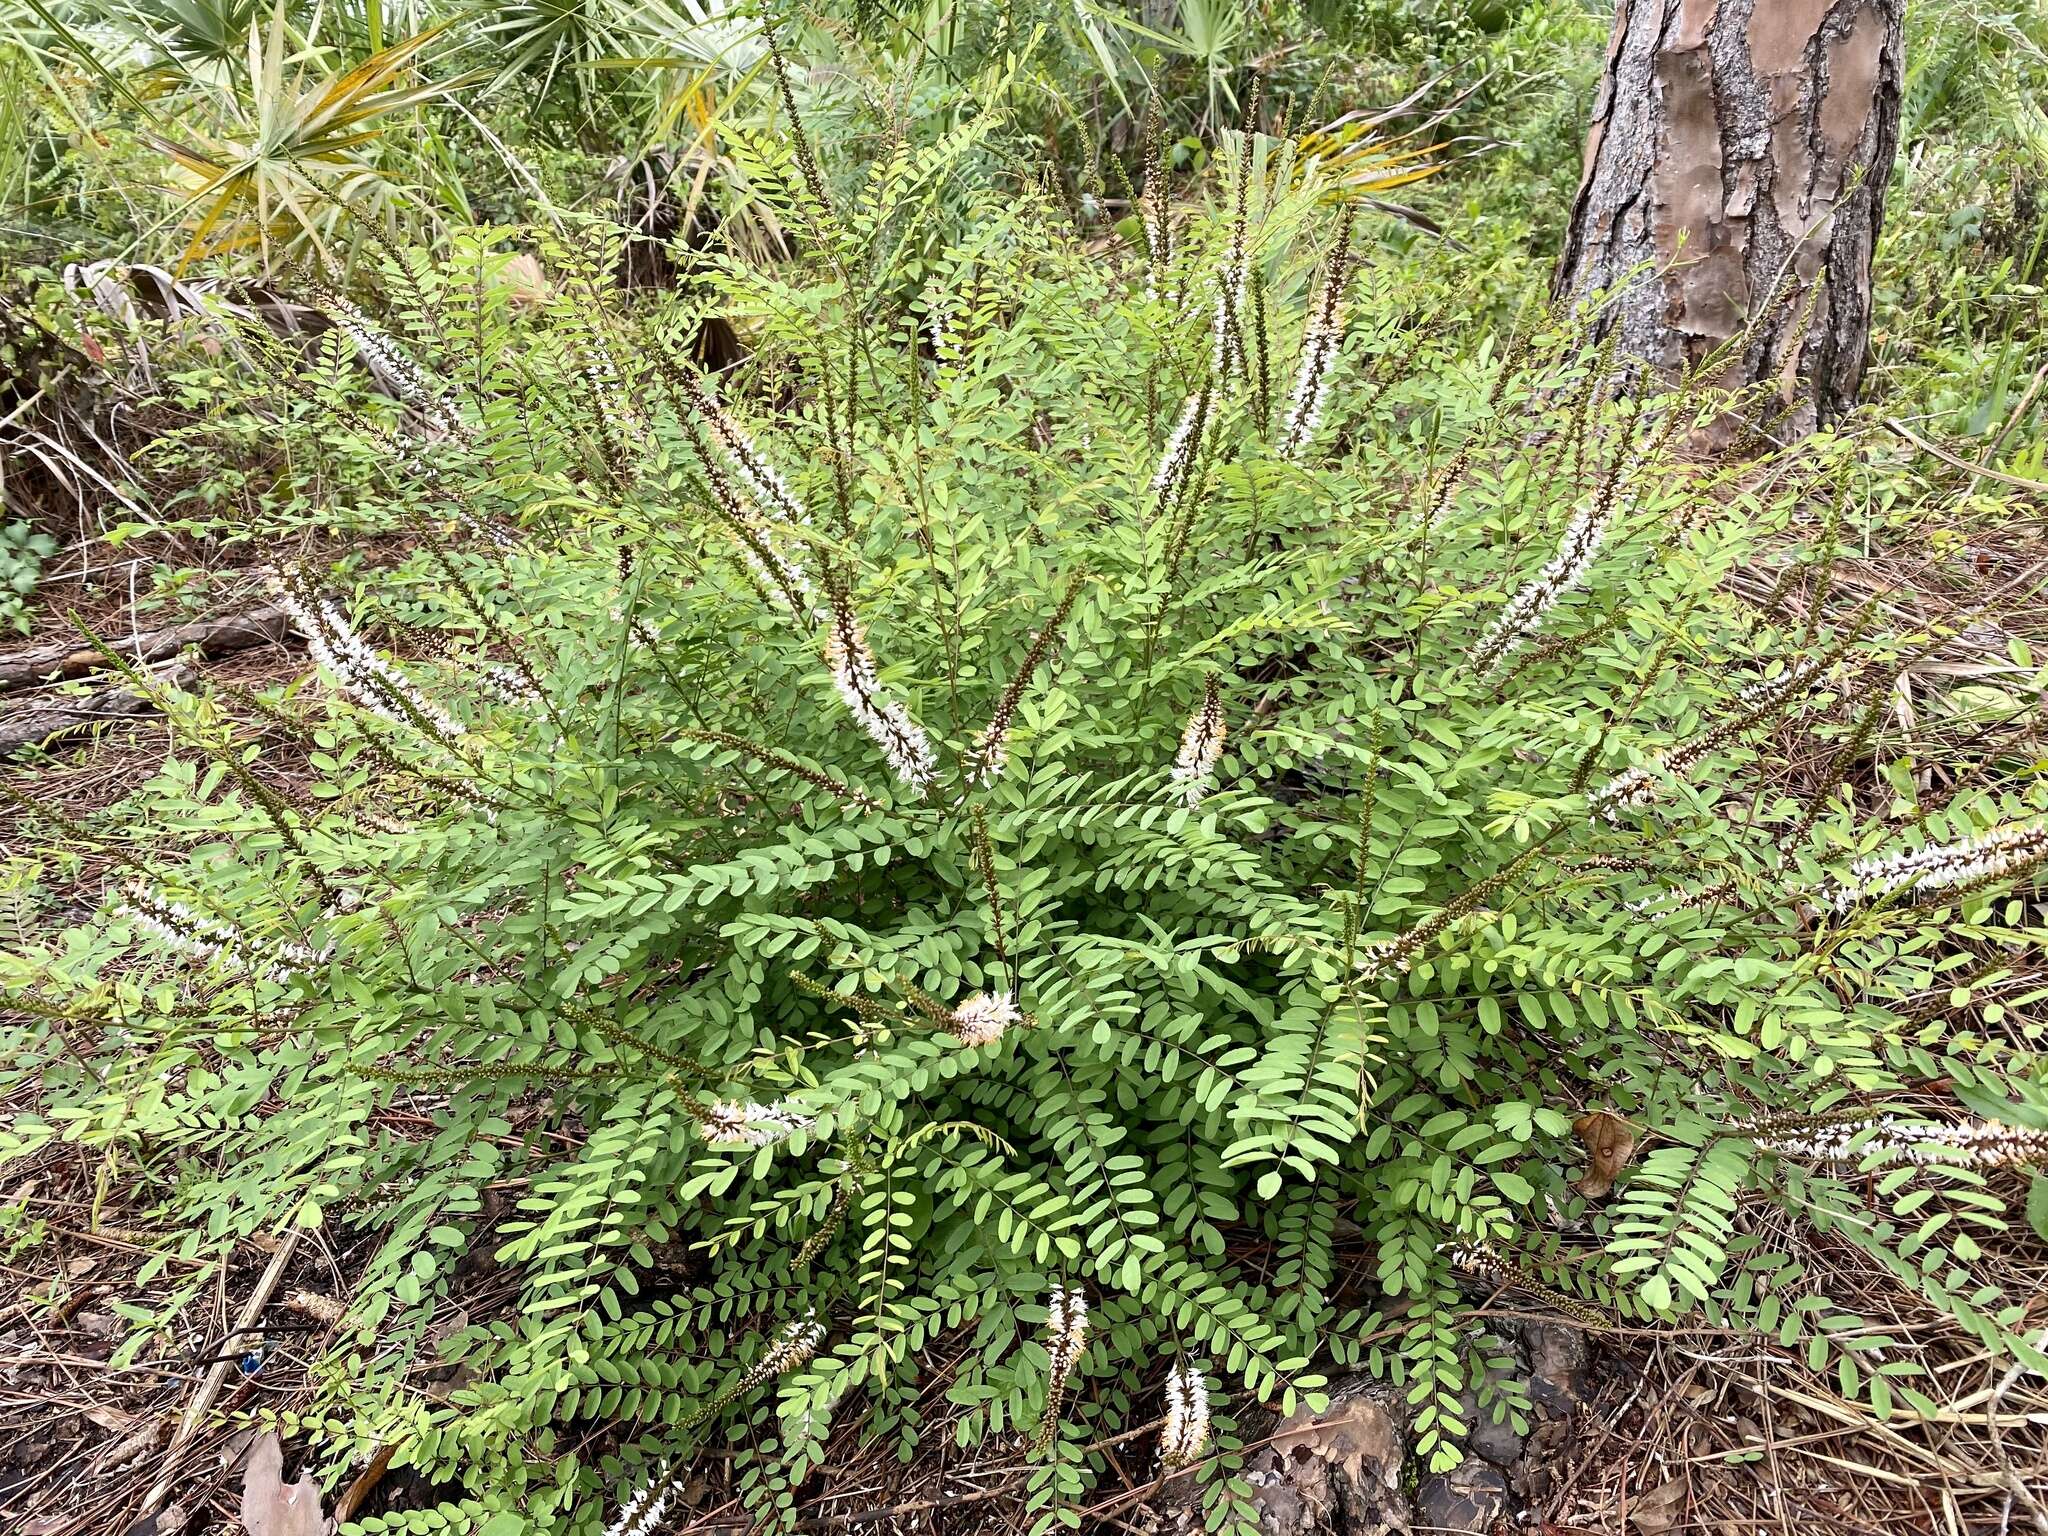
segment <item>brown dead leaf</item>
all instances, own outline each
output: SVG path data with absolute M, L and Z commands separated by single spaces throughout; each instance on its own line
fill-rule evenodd
M 1589 1167 L 1571 1186 L 1589 1199 L 1601 1199 L 1610 1193 L 1616 1180 L 1629 1163 L 1635 1148 L 1635 1138 L 1628 1122 L 1608 1111 L 1599 1110 L 1583 1115 L 1573 1122 L 1573 1130 L 1587 1151 Z
M 308 1476 L 289 1486 L 282 1481 L 283 1447 L 276 1432 L 267 1432 L 252 1446 L 244 1474 L 240 1518 L 249 1536 L 323 1536 L 327 1526 L 317 1483 Z
M 1682 1480 L 1674 1479 L 1632 1501 L 1628 1513 L 1628 1523 L 1645 1536 L 1661 1536 L 1679 1522 L 1687 1488 Z
M 396 1440 L 379 1445 L 364 1468 L 350 1483 L 337 1500 L 334 1518 L 337 1526 L 346 1523 L 383 1478 L 398 1448 Z
M 516 254 L 499 269 L 498 284 L 512 303 L 524 308 L 536 307 L 546 302 L 551 295 L 551 288 L 540 262 L 531 253 Z

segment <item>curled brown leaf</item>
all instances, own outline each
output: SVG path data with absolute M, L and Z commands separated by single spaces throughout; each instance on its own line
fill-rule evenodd
M 1573 1130 L 1587 1151 L 1588 1168 L 1571 1186 L 1589 1199 L 1600 1199 L 1608 1195 L 1633 1155 L 1636 1143 L 1634 1132 L 1627 1121 L 1609 1111 L 1597 1110 L 1581 1116 L 1573 1122 Z

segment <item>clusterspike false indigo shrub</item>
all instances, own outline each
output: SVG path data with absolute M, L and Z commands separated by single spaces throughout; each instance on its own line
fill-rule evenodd
M 362 1257 L 322 1371 L 315 1457 L 334 1476 L 373 1447 L 463 1491 L 433 1519 L 566 1534 L 655 1529 L 696 1449 L 742 1425 L 734 1487 L 759 1516 L 856 1436 L 935 1437 L 1037 1468 L 1014 1486 L 1049 1521 L 1113 1472 L 1099 1440 L 1163 1414 L 1158 1456 L 1229 1526 L 1247 1406 L 1287 1407 L 1355 1368 L 1401 1381 L 1425 1458 L 1455 1461 L 1469 1383 L 1494 1405 L 1470 1294 L 1490 1285 L 1595 1322 L 1706 1316 L 1832 1355 L 1831 1302 L 1782 1269 L 1760 1310 L 1753 1221 L 1855 1244 L 1996 1351 L 2023 1347 L 1960 1251 L 1928 1268 L 1894 1258 L 1951 1187 L 2032 1155 L 2048 1117 L 2030 1041 L 1918 1007 L 1953 965 L 2021 955 L 2041 934 L 2005 890 L 2039 872 L 2039 784 L 1965 784 L 1911 838 L 1798 798 L 1783 761 L 1885 636 L 1821 623 L 1806 643 L 1743 609 L 1729 577 L 1793 519 L 1791 484 L 1837 474 L 1852 446 L 1821 438 L 1737 495 L 1657 429 L 1729 408 L 1693 386 L 1643 412 L 1604 400 L 1568 326 L 1501 354 L 1427 304 L 1450 280 L 1428 253 L 1380 258 L 1321 212 L 1315 171 L 1165 236 L 1163 193 L 1148 210 L 1145 272 L 1099 257 L 1038 199 L 981 199 L 971 250 L 937 248 L 901 283 L 847 253 L 920 249 L 913 185 L 946 174 L 952 139 L 855 196 L 838 189 L 802 282 L 707 260 L 707 304 L 749 319 L 753 358 L 714 386 L 686 361 L 695 300 L 624 313 L 573 281 L 513 306 L 489 280 L 501 236 L 466 235 L 435 280 L 464 358 L 418 390 L 468 420 L 437 445 L 423 515 L 515 526 L 512 545 L 439 538 L 394 571 L 303 572 L 288 589 L 318 675 L 220 713 L 262 728 L 223 749 L 263 776 L 272 742 L 305 754 L 314 793 L 264 801 L 179 752 L 124 810 L 165 833 L 127 855 L 102 917 L 0 965 L 16 1013 L 7 1055 L 44 1101 L 0 1146 L 20 1158 L 60 1137 L 128 1147 L 195 1263 L 167 1279 L 157 1324 L 203 1293 L 242 1237 L 289 1217 Z M 422 483 L 402 460 L 345 449 L 367 403 L 334 378 L 284 462 L 335 476 L 364 516 Z M 1632 1124 L 1641 1151 L 1604 1201 L 1582 1192 L 1573 1120 L 1595 1106 Z M 935 365 L 912 300 L 971 270 L 994 300 Z M 1276 443 L 1232 354 L 1249 332 L 1299 381 Z M 1957 1082 L 1983 1132 L 1917 1124 L 1899 1099 L 1935 1076 Z M 611 396 L 574 386 L 598 354 L 635 379 L 631 420 L 584 421 Z M 463 1315 L 469 1254 L 489 1255 L 517 1306 Z M 1848 1160 L 1878 1148 L 1930 1205 L 1860 1179 Z M 28 790 L 9 793 L 60 838 L 99 837 Z M 1144 287 L 1226 300 L 1172 322 Z M 437 661 L 363 635 L 442 630 Z M 244 406 L 272 432 L 298 430 L 250 380 Z M 1362 1233 L 1373 1283 L 1336 1254 L 1344 1221 Z M 422 1390 L 435 1353 L 466 1367 L 459 1385 Z M 1424 438 L 1456 467 L 1431 483 Z

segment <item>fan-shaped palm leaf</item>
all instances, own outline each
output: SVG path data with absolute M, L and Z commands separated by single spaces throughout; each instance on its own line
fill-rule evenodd
M 378 142 L 393 116 L 444 96 L 475 76 L 437 82 L 418 79 L 413 69 L 421 53 L 448 28 L 445 22 L 388 47 L 338 75 L 322 69 L 325 52 L 309 45 L 287 57 L 288 27 L 280 5 L 268 26 L 249 33 L 247 86 L 222 93 L 224 123 L 218 133 L 199 143 L 151 133 L 148 141 L 197 181 L 191 200 L 193 232 L 184 260 L 214 251 L 266 244 L 283 234 L 320 243 L 322 231 L 343 208 L 404 194 L 364 152 Z

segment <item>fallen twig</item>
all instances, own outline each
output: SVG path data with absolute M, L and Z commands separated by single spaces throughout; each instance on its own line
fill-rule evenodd
M 169 626 L 105 642 L 107 649 L 138 665 L 171 656 L 190 648 L 206 656 L 220 656 L 283 640 L 288 632 L 288 618 L 278 607 L 262 606 L 240 614 Z M 0 693 L 85 675 L 106 665 L 100 649 L 63 642 L 0 657 Z
M 2048 483 L 2016 476 L 1965 459 L 1921 437 L 1895 418 L 1885 416 L 1884 423 L 1888 428 L 1918 449 L 1974 476 L 1989 479 L 2040 495 L 2048 495 Z
M 159 706 L 150 695 L 125 687 L 105 687 L 85 695 L 28 709 L 0 723 L 0 758 L 25 747 L 36 745 L 110 721 L 154 713 Z M 197 679 L 197 670 L 181 663 L 158 675 L 161 681 L 183 689 Z

